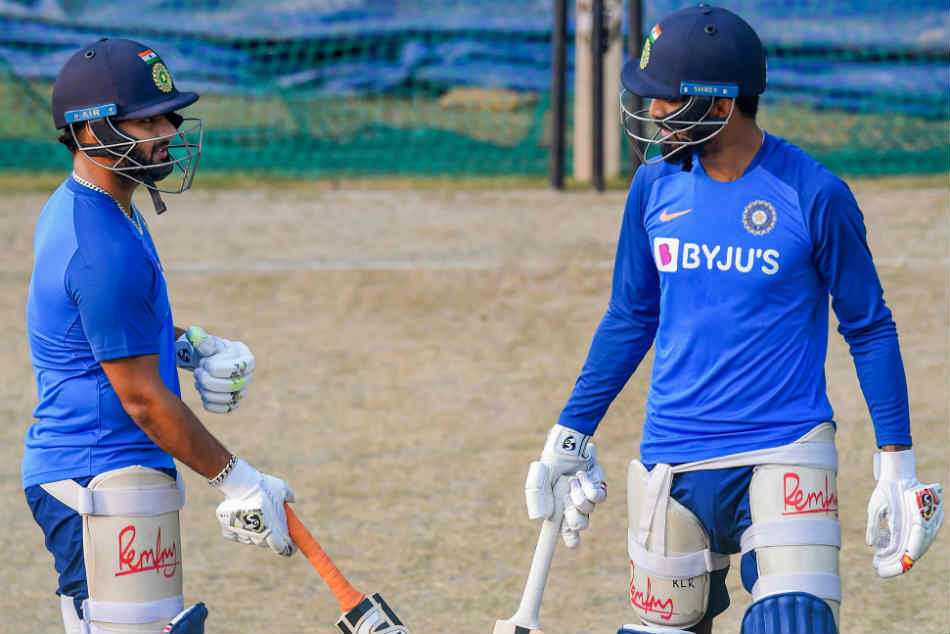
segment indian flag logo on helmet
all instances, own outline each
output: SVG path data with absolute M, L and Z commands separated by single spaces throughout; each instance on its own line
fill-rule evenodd
M 147 64 L 151 64 L 155 62 L 159 59 L 158 55 L 151 50 L 152 49 L 148 49 L 138 54 L 141 60 Z
M 645 39 L 643 46 L 639 65 L 641 70 L 645 69 L 649 63 L 652 50 L 652 44 L 663 34 L 659 24 L 655 24 Z
M 639 65 L 640 69 L 642 70 L 646 68 L 650 60 L 650 57 L 652 45 L 650 38 L 648 37 L 644 42 L 640 60 Z

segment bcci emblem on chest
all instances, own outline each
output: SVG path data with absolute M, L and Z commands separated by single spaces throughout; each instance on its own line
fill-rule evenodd
M 764 200 L 755 200 L 748 204 L 745 208 L 742 215 L 742 219 L 745 229 L 754 235 L 764 235 L 773 229 L 776 223 L 776 212 L 774 206 L 770 203 Z

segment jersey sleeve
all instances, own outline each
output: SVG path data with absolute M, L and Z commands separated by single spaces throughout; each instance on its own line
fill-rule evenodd
M 858 378 L 874 425 L 878 447 L 888 444 L 911 444 L 907 387 L 896 327 L 883 296 L 883 292 L 866 239 L 866 231 L 862 214 L 852 193 L 842 181 L 821 189 L 816 198 L 811 231 L 815 246 L 815 263 L 832 297 L 832 306 L 839 322 L 838 330 L 849 344 Z
M 659 279 L 643 223 L 643 210 L 649 194 L 645 170 L 641 168 L 637 173 L 627 198 L 614 266 L 611 298 L 606 312 L 596 329 L 588 355 L 568 401 L 560 414 L 558 423 L 589 435 L 593 434 L 614 398 L 618 395 L 652 344 L 659 318 Z
M 154 301 L 157 282 L 157 270 L 141 249 L 135 250 L 120 242 L 93 246 L 88 242 L 84 243 L 80 234 L 80 245 L 67 267 L 65 281 L 67 291 L 77 305 L 83 329 L 96 362 L 147 354 L 158 354 L 160 350 L 159 339 L 165 317 L 156 314 Z

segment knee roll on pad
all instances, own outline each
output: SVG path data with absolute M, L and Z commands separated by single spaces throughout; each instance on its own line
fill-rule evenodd
M 813 634 L 837 634 L 835 619 L 831 609 L 825 601 L 814 595 L 804 592 L 795 592 L 768 596 L 753 603 L 748 607 L 741 624 L 741 634 L 798 634 L 806 632 Z

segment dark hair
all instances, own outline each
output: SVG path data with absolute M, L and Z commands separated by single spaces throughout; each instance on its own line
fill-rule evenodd
M 741 114 L 755 120 L 759 103 L 759 95 L 753 95 L 751 96 L 741 96 L 736 98 L 735 102 L 735 106 Z
M 63 133 L 58 137 L 58 141 L 64 145 L 73 155 L 78 151 L 78 147 L 75 141 L 72 130 L 72 124 L 68 124 L 64 129 Z

